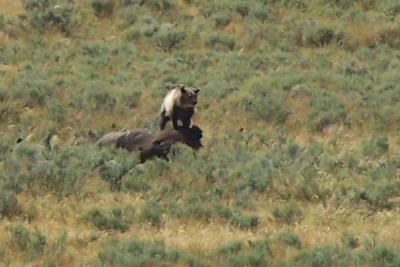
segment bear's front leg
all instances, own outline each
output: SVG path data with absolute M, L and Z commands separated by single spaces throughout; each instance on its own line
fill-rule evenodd
M 190 126 L 191 122 L 191 118 L 189 117 L 186 117 L 182 118 L 182 127 L 188 129 Z
M 164 130 L 166 123 L 171 119 L 167 116 L 161 115 L 160 122 L 159 124 L 160 130 Z
M 179 130 L 180 126 L 179 128 L 178 121 L 178 117 L 176 113 L 174 112 L 173 116 L 172 117 L 173 128 L 176 130 Z

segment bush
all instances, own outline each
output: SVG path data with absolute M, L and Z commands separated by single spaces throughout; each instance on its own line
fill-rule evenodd
M 82 188 L 82 184 L 86 181 L 88 175 L 92 170 L 91 156 L 93 156 L 93 152 L 86 147 L 70 147 L 57 151 L 51 152 L 51 156 L 41 147 L 33 145 L 24 142 L 17 145 L 13 152 L 9 156 L 6 162 L 6 170 L 2 178 L 6 188 L 13 190 L 15 192 L 20 192 L 28 189 L 33 192 L 47 190 L 60 197 L 72 194 L 78 194 Z
M 145 6 L 146 6 L 156 11 L 160 11 L 163 12 L 174 9 L 175 8 L 175 4 L 174 0 L 145 0 L 147 1 L 143 1 Z
M 5 24 L 4 21 L 5 21 L 4 16 L 3 14 L 0 14 L 0 32 L 2 30 Z
M 359 246 L 359 238 L 352 233 L 347 231 L 343 233 L 342 238 L 342 243 L 347 247 L 353 249 Z
M 322 93 L 315 96 L 313 98 L 310 105 L 312 109 L 308 116 L 311 129 L 315 131 L 322 131 L 330 125 L 338 123 L 344 123 L 346 119 L 347 114 L 347 110 L 344 104 L 335 97 L 330 95 L 326 93 Z
M 327 266 L 342 266 L 338 264 L 341 262 L 348 263 L 349 256 L 346 252 L 339 248 L 325 245 L 327 246 L 318 246 L 308 251 L 302 253 L 296 257 L 295 261 L 301 265 L 299 266 L 308 266 L 312 267 Z
M 216 27 L 222 28 L 223 27 L 227 26 L 231 21 L 232 14 L 229 12 L 220 12 L 222 13 L 218 13 L 212 16 L 212 19 Z
M 235 40 L 231 36 L 224 33 L 214 33 L 209 36 L 207 42 L 206 40 L 206 45 L 213 48 L 217 50 L 222 50 L 224 51 L 229 50 L 233 50 L 235 47 Z
M 32 233 L 22 224 L 18 224 L 10 227 L 9 231 L 11 235 L 11 242 L 14 247 L 22 251 L 24 251 L 28 259 L 31 260 L 35 259 L 43 254 L 46 246 L 47 240 L 46 236 L 37 229 Z
M 7 190 L 1 190 L 0 188 L 0 218 L 3 217 L 11 217 L 19 213 L 20 209 L 16 195 L 14 192 Z
M 144 15 L 138 17 L 137 22 L 134 26 L 128 28 L 125 34 L 126 38 L 130 41 L 137 41 L 141 39 L 143 37 L 149 38 L 156 34 L 159 28 L 159 24 L 156 19 L 152 16 L 148 14 L 144 14 Z
M 290 202 L 284 205 L 281 205 L 277 207 L 273 210 L 273 214 L 275 218 L 278 222 L 282 222 L 288 224 L 292 224 L 299 220 L 302 214 L 302 212 L 299 207 L 298 205 L 293 202 Z
M 361 200 L 365 200 L 371 206 L 379 209 L 386 208 L 391 208 L 393 204 L 390 199 L 398 195 L 399 185 L 387 179 L 380 179 L 382 180 L 372 181 L 368 182 L 367 185 L 360 189 L 355 191 L 353 199 L 358 204 Z
M 388 139 L 386 136 L 378 136 L 380 137 L 375 137 L 363 142 L 362 147 L 363 154 L 368 157 L 377 158 L 381 156 L 387 152 L 389 148 L 389 144 Z
M 95 166 L 97 167 L 101 178 L 110 183 L 111 190 L 117 190 L 121 189 L 122 177 L 127 174 L 130 170 L 134 169 L 139 163 L 139 157 L 137 153 L 133 153 L 125 150 L 118 150 L 116 154 L 114 149 L 103 149 L 101 153 L 95 154 L 96 158 Z
M 133 215 L 133 211 L 129 208 L 121 209 L 123 208 L 115 207 L 108 211 L 103 209 L 95 208 L 88 210 L 84 216 L 84 219 L 89 223 L 91 223 L 101 230 L 120 230 L 122 233 L 129 229 L 130 224 L 132 223 Z
M 232 253 L 237 254 L 242 249 L 243 245 L 240 241 L 231 241 L 231 242 L 224 244 L 220 246 L 216 249 L 216 253 L 222 255 L 230 254 Z
M 215 265 L 221 266 L 269 266 L 267 260 L 270 255 L 271 257 L 271 242 L 268 236 L 254 241 L 250 241 L 246 244 L 242 243 L 238 241 L 232 241 L 217 247 L 215 252 L 217 261 L 220 263 Z
M 373 262 L 378 266 L 396 266 L 400 263 L 399 254 L 396 255 L 394 251 L 385 245 L 381 244 L 379 244 L 372 250 Z
M 112 0 L 91 0 L 91 6 L 96 16 L 108 16 L 112 15 L 114 7 L 114 1 Z
M 64 33 L 69 34 L 76 23 L 74 19 L 74 16 L 76 12 L 74 1 L 50 0 L 22 0 L 27 15 L 32 26 L 40 30 L 44 30 L 50 28 L 54 28 L 60 30 Z
M 236 213 L 238 214 L 234 214 L 230 220 L 230 224 L 241 229 L 250 229 L 254 228 L 258 226 L 260 222 L 260 218 L 256 215 L 254 214 L 250 214 Z
M 400 29 L 397 27 L 391 27 L 389 28 L 384 29 L 379 33 L 380 37 L 380 42 L 386 44 L 392 48 L 395 49 L 400 49 Z M 399 5 L 399 9 L 400 11 L 400 7 Z
M 247 16 L 249 14 L 250 10 L 249 5 L 252 5 L 245 1 L 241 1 L 234 3 L 234 10 L 243 17 Z
M 283 243 L 289 246 L 299 249 L 301 248 L 301 241 L 297 234 L 294 233 L 293 230 L 288 230 L 281 233 L 280 232 L 279 238 Z
M 161 214 L 161 209 L 159 204 L 155 201 L 147 201 L 142 208 L 141 211 L 140 215 L 143 220 L 148 221 L 151 225 L 156 226 L 161 226 L 162 221 Z
M 111 241 L 107 242 L 98 255 L 98 266 L 116 266 L 116 267 L 133 266 L 203 266 L 200 259 L 199 259 L 193 255 L 187 255 L 186 253 L 179 250 L 168 250 L 163 242 L 157 241 L 140 241 L 136 240 L 130 241 L 120 241 L 112 238 Z
M 131 172 L 130 170 L 122 179 L 122 190 L 124 191 L 133 193 L 134 192 L 145 192 L 150 190 L 151 188 L 151 184 L 148 179 L 147 176 L 143 175 L 143 173 L 138 173 L 137 171 Z
M 337 41 L 337 37 L 334 30 L 327 26 L 316 23 L 312 22 L 314 23 L 310 23 L 304 27 L 303 32 L 303 45 L 317 47 L 324 46 Z
M 273 122 L 277 124 L 284 124 L 288 117 L 292 113 L 290 109 L 284 105 L 284 97 L 282 93 L 278 91 L 271 88 L 267 88 L 265 83 L 262 79 L 255 81 L 250 85 L 252 89 L 251 94 L 247 94 L 242 98 L 241 105 L 248 116 L 263 120 L 269 122 Z
M 12 99 L 20 102 L 24 105 L 29 107 L 40 106 L 44 105 L 49 96 L 51 96 L 54 92 L 54 85 L 47 80 L 40 77 L 34 77 L 34 73 L 28 75 L 28 77 L 17 77 L 21 79 L 16 84 L 12 86 L 14 87 L 12 94 Z
M 157 45 L 166 52 L 167 52 L 175 48 L 183 41 L 185 37 L 185 33 L 182 30 L 174 28 L 173 24 L 166 23 L 165 24 L 161 24 L 161 25 L 155 37 L 157 41 Z

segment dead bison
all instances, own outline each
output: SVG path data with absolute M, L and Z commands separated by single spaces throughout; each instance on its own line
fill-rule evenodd
M 194 149 L 197 150 L 202 147 L 201 140 L 203 136 L 203 131 L 198 126 L 194 125 L 190 128 L 180 128 L 179 130 L 171 129 L 160 131 L 156 133 L 152 133 L 146 129 L 149 132 L 144 132 L 143 129 L 131 130 L 126 134 L 118 138 L 116 142 L 116 147 L 126 149 L 130 151 L 137 150 L 135 151 L 140 151 L 140 161 L 144 162 L 149 159 L 157 157 L 166 159 L 172 145 L 178 143 L 185 144 Z
M 196 150 L 202 147 L 201 140 L 203 136 L 202 131 L 199 127 L 194 125 L 190 128 L 181 128 L 178 130 L 173 129 L 161 131 L 157 133 L 151 144 L 147 146 L 143 146 L 140 150 L 140 156 L 141 162 L 145 162 L 145 161 L 154 157 L 164 158 L 165 159 L 169 152 L 172 145 L 176 143 L 183 143 Z
M 135 129 L 112 132 L 103 136 L 96 144 L 100 148 L 107 144 L 113 144 L 118 148 L 122 148 L 131 151 L 140 151 L 140 158 L 141 162 L 145 162 L 147 160 L 155 157 L 166 158 L 172 145 L 178 143 L 185 144 L 194 149 L 197 150 L 202 147 L 201 140 L 203 136 L 202 130 L 198 126 L 194 125 L 190 128 L 184 128 L 164 130 L 154 133 L 148 129 Z
M 136 151 L 140 150 L 143 146 L 146 146 L 152 143 L 152 141 L 155 137 L 153 132 L 148 129 L 142 128 L 144 129 L 132 129 L 127 131 L 122 135 L 116 139 L 116 141 L 115 146 L 118 148 L 122 148 L 126 149 L 130 151 Z

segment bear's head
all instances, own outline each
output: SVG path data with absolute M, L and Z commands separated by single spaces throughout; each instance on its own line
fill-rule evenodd
M 182 83 L 179 87 L 180 92 L 181 94 L 180 101 L 183 108 L 187 108 L 194 107 L 197 103 L 197 99 L 200 89 L 197 88 L 185 87 Z

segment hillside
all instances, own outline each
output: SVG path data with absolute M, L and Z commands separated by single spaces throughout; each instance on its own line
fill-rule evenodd
M 400 3 L 395 0 L 248 0 L 21 0 L 0 0 L 0 267 L 5 266 L 400 266 L 400 43 Z M 168 162 L 156 159 L 139 165 L 138 154 L 112 148 L 97 149 L 93 143 L 104 134 L 114 130 L 145 127 L 156 130 L 160 105 L 168 84 L 181 83 L 200 88 L 199 101 L 193 122 L 204 130 L 204 147 L 197 153 L 182 145 L 175 146 Z

